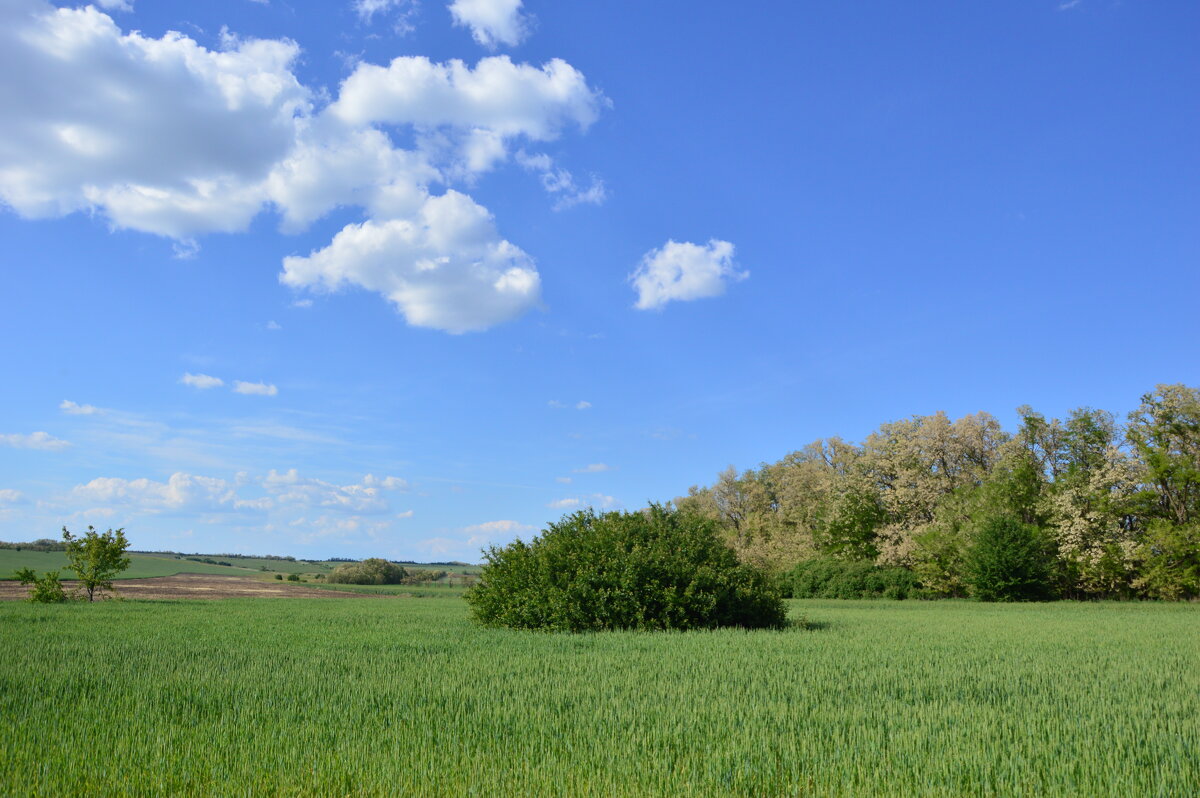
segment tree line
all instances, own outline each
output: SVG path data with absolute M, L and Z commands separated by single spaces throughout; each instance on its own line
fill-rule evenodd
M 773 462 L 739 473 L 731 465 L 710 487 L 694 487 L 673 503 L 680 509 L 718 521 L 726 540 L 744 561 L 778 574 L 816 570 L 812 562 L 866 564 L 893 574 L 896 567 L 910 572 L 926 596 L 981 596 L 981 580 L 1033 580 L 1035 589 L 1026 597 L 1187 599 L 1200 597 L 1200 388 L 1159 384 L 1122 423 L 1109 412 L 1082 407 L 1063 419 L 1047 418 L 1027 405 L 1017 409 L 1021 425 L 1011 433 L 986 411 L 952 420 L 943 412 L 885 423 L 858 444 L 835 437 L 818 440 Z

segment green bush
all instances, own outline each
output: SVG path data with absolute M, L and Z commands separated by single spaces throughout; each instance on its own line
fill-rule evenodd
M 734 552 L 718 539 L 716 522 L 655 505 L 634 513 L 581 511 L 564 517 L 527 545 L 519 540 L 502 548 L 492 547 L 485 555 L 486 562 L 476 584 L 464 594 L 477 620 L 485 625 L 561 631 L 591 631 L 617 629 L 684 629 L 735 626 L 751 628 L 783 626 L 787 613 L 778 593 L 759 570 L 739 563 Z
M 977 530 L 966 557 L 966 580 L 975 598 L 984 601 L 1035 601 L 1053 599 L 1051 564 L 1053 558 L 1047 550 L 1047 544 L 1038 528 L 1024 524 L 1012 518 L 997 517 L 986 520 Z
M 846 561 L 829 558 L 820 558 L 802 562 L 784 575 L 781 586 L 785 594 L 793 598 L 858 599 L 880 598 L 899 599 L 913 598 L 921 595 L 919 578 L 907 568 L 878 566 L 868 561 Z
M 400 584 L 407 575 L 406 568 L 379 558 L 369 558 L 360 562 L 343 564 L 336 567 L 326 580 L 331 583 L 356 584 L 367 585 Z
M 293 581 L 297 582 L 300 581 L 300 576 L 296 573 L 290 573 L 287 577 L 287 581 Z
M 46 572 L 39 578 L 31 568 L 22 568 L 15 573 L 16 577 L 22 585 L 33 585 L 28 600 L 35 603 L 59 603 L 68 601 L 69 597 L 61 583 L 59 573 L 55 571 Z
M 283 575 L 279 573 L 276 573 L 274 578 L 278 580 L 283 580 Z

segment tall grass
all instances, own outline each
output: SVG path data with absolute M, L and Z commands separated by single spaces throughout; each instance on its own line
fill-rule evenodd
M 0 605 L 0 795 L 477 795 L 1194 796 L 1200 786 L 1200 616 L 1195 606 L 1134 604 L 991 606 L 954 602 L 794 602 L 793 613 L 807 615 L 814 630 L 558 635 L 485 629 L 470 625 L 463 603 L 445 599 L 377 601 L 325 600 L 186 602 L 111 602 L 87 606 Z

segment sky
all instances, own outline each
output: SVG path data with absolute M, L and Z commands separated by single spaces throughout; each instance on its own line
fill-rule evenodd
M 1200 4 L 1102 0 L 890 3 L 542 2 L 538 0 L 100 0 L 96 3 L 0 0 L 0 540 L 58 537 L 60 528 L 124 528 L 135 550 L 479 561 L 483 547 L 531 536 L 574 509 L 635 509 L 711 483 L 724 467 L 753 468 L 825 436 L 861 440 L 881 424 L 919 414 L 992 412 L 1011 430 L 1023 403 L 1053 417 L 1085 405 L 1125 415 L 1158 383 L 1200 384 Z

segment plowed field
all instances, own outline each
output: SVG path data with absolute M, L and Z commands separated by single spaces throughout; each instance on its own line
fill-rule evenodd
M 213 599 L 240 597 L 286 598 L 395 598 L 384 594 L 364 594 L 312 588 L 297 583 L 282 581 L 267 581 L 247 576 L 233 576 L 202 574 L 179 574 L 173 576 L 116 581 L 115 585 L 118 595 L 132 599 Z M 0 581 L 0 600 L 19 600 L 28 597 L 29 587 L 14 581 Z M 77 582 L 64 580 L 63 584 L 69 592 L 76 587 Z

